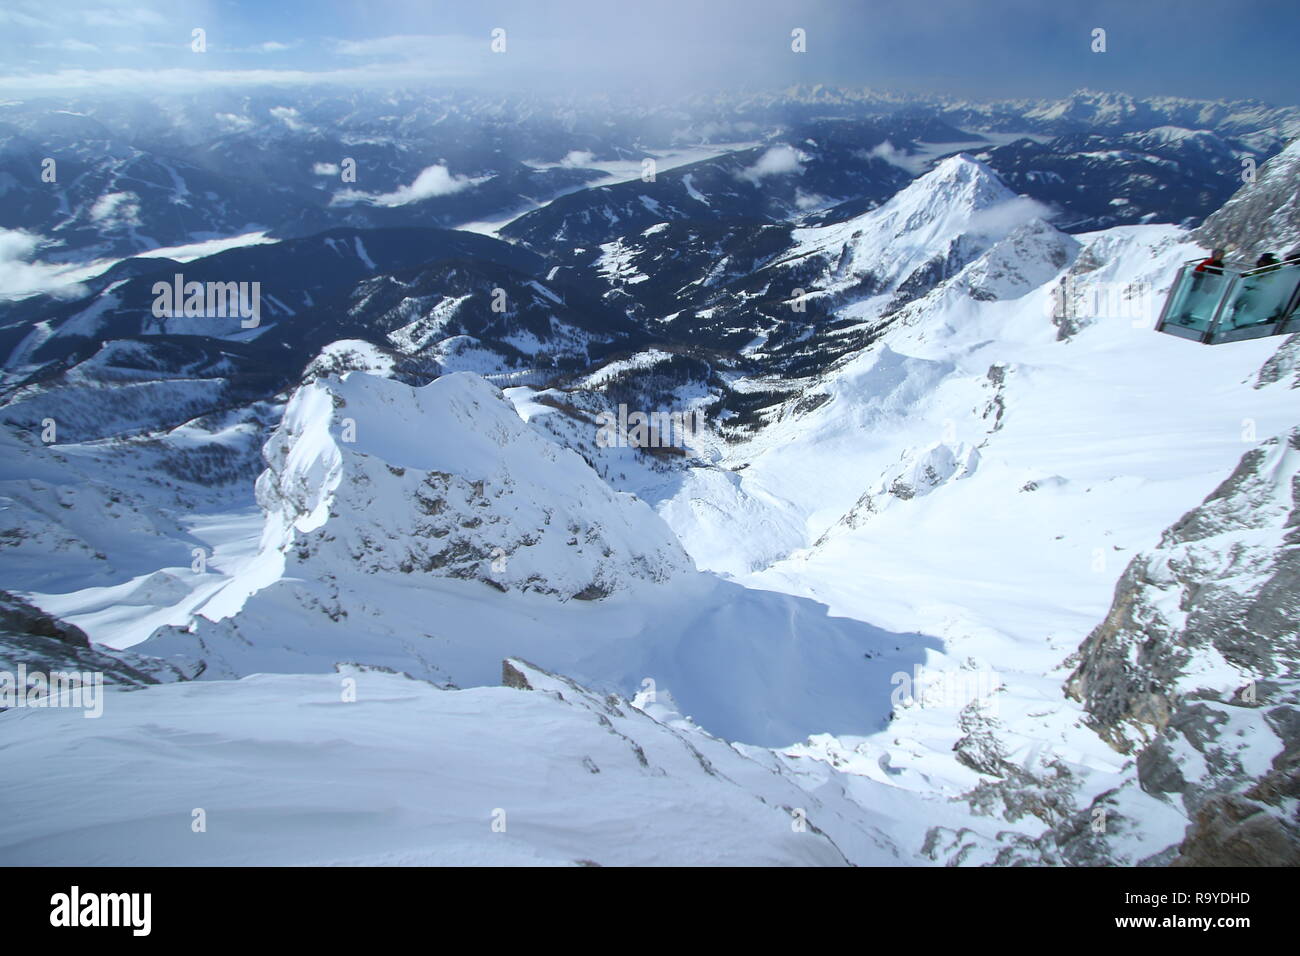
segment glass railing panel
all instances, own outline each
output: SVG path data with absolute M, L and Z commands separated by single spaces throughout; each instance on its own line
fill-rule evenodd
M 1219 318 L 1216 334 L 1278 323 L 1284 318 L 1300 277 L 1300 267 L 1287 266 L 1265 271 L 1244 274 L 1234 286 Z
M 1174 283 L 1168 294 L 1167 301 L 1161 320 L 1162 324 L 1181 324 L 1175 321 L 1175 317 L 1183 315 L 1185 302 L 1190 285 L 1190 267 L 1184 267 L 1175 278 Z
M 1165 319 L 1166 324 L 1171 324 L 1203 332 L 1207 330 L 1214 317 L 1224 293 L 1230 284 L 1231 276 L 1207 271 L 1198 272 L 1189 268 L 1182 276 L 1172 294 L 1172 298 Z

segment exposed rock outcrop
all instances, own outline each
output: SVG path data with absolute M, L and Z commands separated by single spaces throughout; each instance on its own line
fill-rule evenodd
M 1079 664 L 1067 683 L 1068 693 L 1085 704 L 1091 725 L 1117 750 L 1134 755 L 1136 782 L 1146 794 L 1180 806 L 1192 823 L 1170 862 L 1186 865 L 1239 865 L 1278 864 L 1300 860 L 1300 822 L 1295 809 L 1300 786 L 1300 466 L 1299 428 L 1248 451 L 1235 470 L 1203 503 L 1166 531 L 1157 549 L 1134 559 L 1119 581 L 1110 613 L 1079 649 Z
M 94 673 L 102 675 L 104 683 L 133 688 L 154 684 L 188 679 L 195 676 L 196 668 L 184 669 L 153 657 L 118 651 L 92 644 L 85 633 L 74 625 L 47 614 L 16 595 L 0 590 L 0 670 L 11 675 L 18 673 L 20 664 L 27 672 L 48 675 L 61 672 Z
M 289 564 L 342 573 L 432 575 L 479 580 L 502 590 L 524 590 L 583 600 L 600 599 L 636 580 L 661 581 L 694 568 L 669 530 L 640 500 L 610 490 L 576 453 L 553 444 L 528 428 L 498 389 L 472 374 L 447 375 L 420 389 L 355 371 L 342 379 L 327 377 L 299 389 L 264 452 L 269 467 L 258 480 L 258 497 L 269 518 L 263 546 L 283 551 Z
M 1207 247 L 1229 247 L 1244 260 L 1252 261 L 1263 252 L 1284 253 L 1300 244 L 1300 193 L 1296 190 L 1300 179 L 1300 139 L 1296 139 L 1259 169 L 1255 181 L 1245 185 L 1222 207 L 1210 216 L 1193 234 L 1195 239 Z

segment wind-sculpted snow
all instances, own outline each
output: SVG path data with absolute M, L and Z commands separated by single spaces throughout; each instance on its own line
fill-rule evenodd
M 237 682 L 199 682 L 108 694 L 101 720 L 87 721 L 73 711 L 5 714 L 8 812 L 0 818 L 0 858 L 10 864 L 235 865 L 746 865 L 823 866 L 904 864 L 918 861 L 891 841 L 888 810 L 865 811 L 846 797 L 844 779 L 804 761 L 733 747 L 657 705 L 600 695 L 519 660 L 505 665 L 515 686 L 443 691 L 402 674 L 348 665 L 331 674 L 253 676 Z M 204 813 L 204 832 L 191 831 L 195 805 Z M 121 761 L 128 753 L 132 772 L 123 774 Z

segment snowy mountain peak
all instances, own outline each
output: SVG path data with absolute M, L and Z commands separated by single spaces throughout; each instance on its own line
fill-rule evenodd
M 1030 111 L 1027 115 L 1040 119 L 1056 120 L 1065 119 L 1090 122 L 1098 125 L 1118 122 L 1130 116 L 1136 108 L 1134 99 L 1129 94 L 1097 91 L 1084 88 L 1076 91 L 1063 100 L 1047 103 L 1035 110 Z
M 960 233 L 963 218 L 968 221 L 979 211 L 992 208 L 1015 199 L 1016 195 L 1002 183 L 995 172 L 986 165 L 963 152 L 944 160 L 900 192 L 883 207 L 881 212 L 903 222 L 902 231 L 913 232 L 935 225 L 950 230 L 949 235 Z
M 996 201 L 1012 196 L 992 169 L 984 163 L 964 152 L 958 153 L 939 162 L 931 171 L 917 180 L 917 185 L 934 190 L 948 183 L 958 187 L 970 187 L 972 202 L 984 197 Z
M 803 254 L 819 254 L 831 264 L 827 285 L 832 289 L 891 295 L 891 309 L 925 294 L 1024 223 L 1047 216 L 1050 212 L 1040 204 L 1012 193 L 988 166 L 963 153 L 945 159 L 929 172 L 911 183 L 881 207 L 842 223 L 794 231 Z
M 269 468 L 258 481 L 258 498 L 269 517 L 264 546 L 280 550 L 292 563 L 315 565 L 314 573 L 427 574 L 482 580 L 501 590 L 534 591 L 567 598 L 598 599 L 638 581 L 661 581 L 694 569 L 667 527 L 642 502 L 611 490 L 575 452 L 558 447 L 527 427 L 501 392 L 474 374 L 456 372 L 419 389 L 359 371 L 338 378 L 329 376 L 298 389 L 264 452 Z

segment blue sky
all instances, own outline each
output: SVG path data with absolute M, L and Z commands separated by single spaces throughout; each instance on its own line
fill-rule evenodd
M 48 91 L 137 87 L 149 89 L 324 80 L 357 84 L 433 82 L 524 89 L 643 90 L 671 97 L 685 91 L 728 87 L 773 88 L 799 82 L 862 85 L 980 97 L 1058 96 L 1080 88 L 1212 98 L 1257 98 L 1279 104 L 1300 103 L 1300 4 L 1295 0 L 727 0 L 509 0 L 397 0 L 351 3 L 334 0 L 145 0 L 98 4 L 74 0 L 4 0 L 0 10 L 0 97 Z M 807 32 L 807 53 L 792 53 L 790 31 L 798 26 Z M 489 51 L 491 30 L 506 29 L 506 53 Z M 1106 53 L 1091 52 L 1092 30 L 1106 29 Z M 207 52 L 191 51 L 192 29 L 206 30 Z

